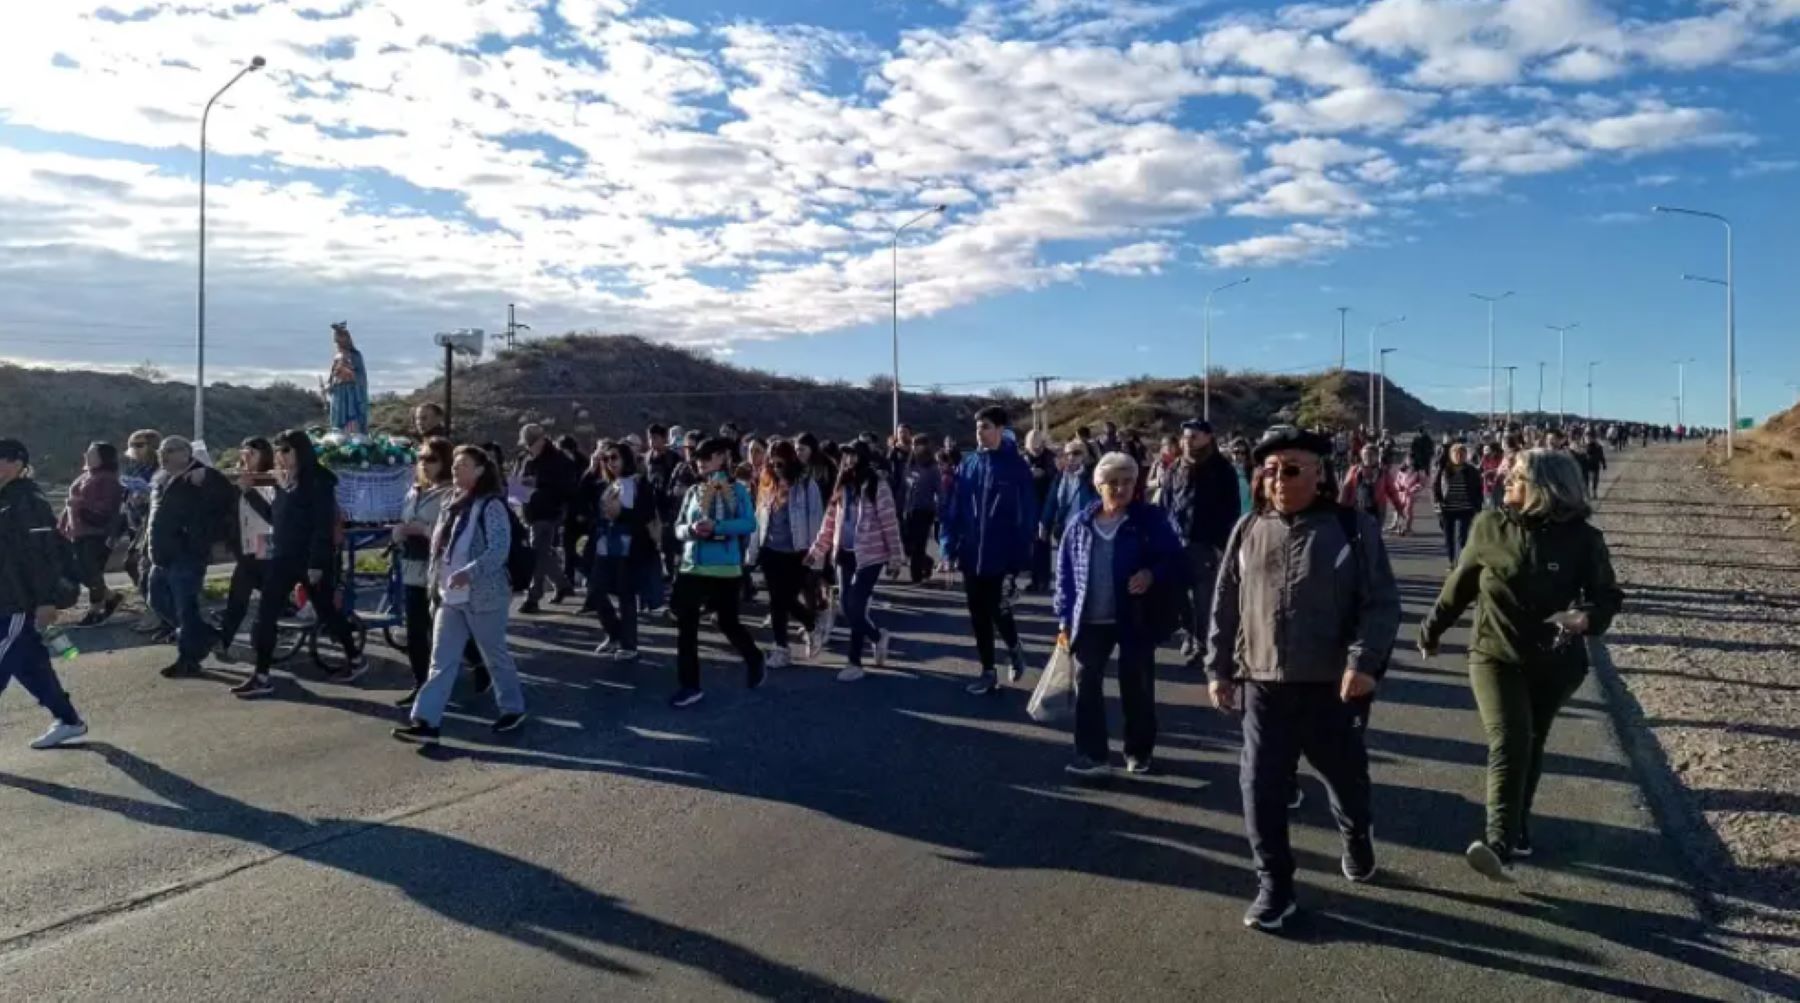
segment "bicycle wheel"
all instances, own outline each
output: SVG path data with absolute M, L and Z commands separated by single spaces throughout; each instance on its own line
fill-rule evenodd
M 333 640 L 328 637 L 323 629 L 316 628 L 312 631 L 309 641 L 310 652 L 313 660 L 319 668 L 329 673 L 336 673 L 343 670 L 349 664 L 346 655 Z M 360 617 L 351 614 L 350 619 L 358 650 L 366 650 L 367 636 L 367 628 Z
M 393 649 L 403 654 L 408 653 L 408 638 L 406 628 L 402 625 L 383 627 L 383 635 L 386 642 Z
M 278 626 L 276 633 L 276 642 L 272 654 L 273 660 L 284 661 L 292 657 L 308 641 L 309 633 L 316 639 L 316 631 L 310 632 L 306 629 L 284 626 Z

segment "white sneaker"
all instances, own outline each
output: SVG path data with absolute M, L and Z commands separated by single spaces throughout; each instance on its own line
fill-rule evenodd
M 891 632 L 883 632 L 875 642 L 874 649 L 876 666 L 880 668 L 887 668 L 888 662 L 889 650 L 892 636 Z
M 783 646 L 771 650 L 767 659 L 767 666 L 772 669 L 788 668 L 791 663 L 791 656 L 789 650 Z
M 825 635 L 823 630 L 817 625 L 813 631 L 802 631 L 805 659 L 810 662 L 817 659 L 822 651 L 825 643 Z
M 69 724 L 58 721 L 42 735 L 30 744 L 30 748 L 37 750 L 46 750 L 58 747 L 88 735 L 88 728 L 86 724 Z
M 629 662 L 636 661 L 641 657 L 637 649 L 617 648 L 611 653 L 611 657 L 618 662 Z
M 839 672 L 836 678 L 841 682 L 854 682 L 862 679 L 867 674 L 862 666 L 852 664 L 847 666 Z
M 609 637 L 601 642 L 595 647 L 594 651 L 595 655 L 604 656 L 613 654 L 619 650 L 616 642 Z

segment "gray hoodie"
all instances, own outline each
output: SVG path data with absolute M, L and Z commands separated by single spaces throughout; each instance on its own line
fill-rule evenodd
M 1338 506 L 1326 502 L 1289 518 L 1270 511 L 1245 517 L 1233 531 L 1225 551 L 1215 594 L 1206 668 L 1212 679 L 1286 683 L 1336 683 L 1349 666 L 1378 678 L 1385 672 L 1399 626 L 1400 599 L 1378 524 L 1366 514 L 1356 514 L 1361 554 L 1355 553 Z

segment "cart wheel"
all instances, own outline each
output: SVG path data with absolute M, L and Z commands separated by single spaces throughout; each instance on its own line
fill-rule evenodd
M 403 654 L 408 654 L 408 639 L 405 626 L 387 626 L 383 630 L 384 639 L 391 648 Z
M 286 661 L 299 651 L 308 638 L 308 631 L 299 628 L 279 627 L 276 633 L 276 642 L 272 653 L 275 661 Z
M 335 673 L 344 669 L 348 663 L 345 652 L 340 649 L 335 641 L 326 636 L 326 632 L 322 626 L 313 630 L 309 642 L 311 655 L 316 665 L 321 669 L 329 673 Z M 352 615 L 350 619 L 359 650 L 366 650 L 367 629 L 361 618 Z

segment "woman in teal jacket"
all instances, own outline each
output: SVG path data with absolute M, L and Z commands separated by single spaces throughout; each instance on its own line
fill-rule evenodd
M 701 618 L 707 611 L 715 614 L 721 632 L 745 660 L 748 688 L 759 687 L 766 677 L 766 658 L 739 619 L 743 549 L 746 539 L 757 530 L 756 512 L 748 490 L 730 478 L 731 442 L 720 437 L 704 441 L 695 449 L 694 462 L 702 479 L 688 490 L 679 509 L 675 531 L 683 550 L 671 603 L 676 615 L 678 690 L 671 699 L 672 707 L 687 708 L 703 699 L 699 670 L 698 631 Z

